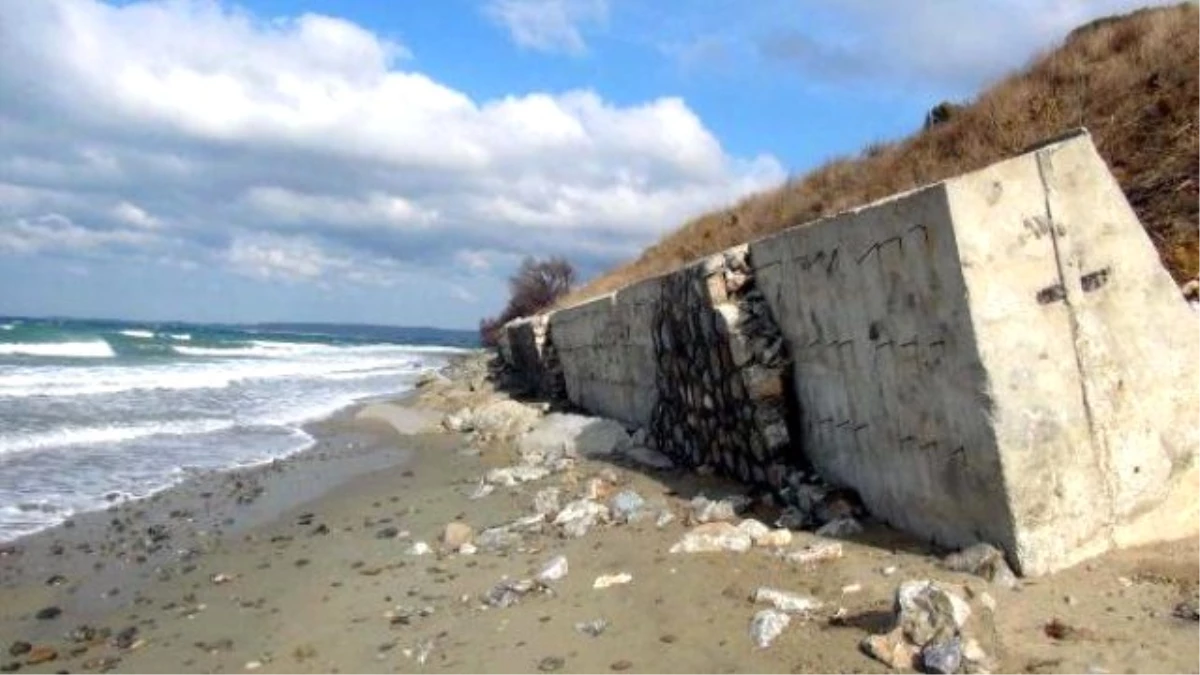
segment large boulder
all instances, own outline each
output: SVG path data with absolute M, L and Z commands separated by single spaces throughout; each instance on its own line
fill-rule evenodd
M 541 416 L 541 412 L 536 408 L 512 400 L 502 399 L 485 405 L 475 410 L 471 415 L 470 426 L 478 432 L 494 436 L 514 436 L 525 432 L 534 427 Z
M 630 444 L 629 436 L 622 424 L 610 419 L 563 413 L 551 413 L 540 419 L 533 428 L 518 440 L 518 449 L 525 464 L 549 464 L 565 457 L 603 457 L 624 451 Z

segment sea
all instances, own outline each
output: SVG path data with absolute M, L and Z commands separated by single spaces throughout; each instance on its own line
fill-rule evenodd
M 405 392 L 423 371 L 442 366 L 454 354 L 478 347 L 477 332 L 422 328 L 304 324 L 223 325 L 0 317 L 0 541 L 7 541 L 58 524 L 74 514 L 106 507 L 113 499 L 142 498 L 180 482 L 192 473 L 250 466 L 282 458 L 310 447 L 315 442 L 302 426 L 363 400 Z

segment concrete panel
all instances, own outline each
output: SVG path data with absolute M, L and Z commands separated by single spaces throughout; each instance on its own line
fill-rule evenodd
M 754 272 L 793 355 L 793 385 L 801 417 L 799 442 L 810 461 L 831 481 L 856 488 L 873 514 L 901 528 L 921 533 L 953 547 L 984 539 L 1005 547 L 1013 545 L 1011 519 L 989 424 L 983 379 L 944 186 L 935 185 L 750 244 Z
M 1198 363 L 1200 356 L 1194 313 L 1187 307 L 1114 179 L 1085 134 L 947 183 L 981 357 L 986 373 L 997 445 L 1014 520 L 1017 559 L 1028 574 L 1061 568 L 1124 542 L 1194 535 L 1197 506 L 1193 471 L 1199 440 L 1196 426 Z M 1191 491 L 1191 524 L 1173 518 L 1174 530 L 1159 524 L 1149 533 L 1133 521 L 1172 499 L 1177 490 Z

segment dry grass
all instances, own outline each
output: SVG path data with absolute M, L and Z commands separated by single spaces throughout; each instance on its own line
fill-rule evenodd
M 1059 48 L 1036 59 L 1030 66 L 998 83 L 943 122 L 896 143 L 871 145 L 859 157 L 836 159 L 771 191 L 751 196 L 733 206 L 695 218 L 642 253 L 639 258 L 592 281 L 559 303 L 570 304 L 676 268 L 704 255 L 796 225 L 810 222 L 893 194 L 979 168 L 1021 152 L 1025 147 L 1078 126 L 1086 126 L 1152 239 L 1164 263 L 1178 282 L 1198 276 L 1198 111 L 1200 92 L 1197 6 L 1187 3 L 1095 21 L 1074 31 Z

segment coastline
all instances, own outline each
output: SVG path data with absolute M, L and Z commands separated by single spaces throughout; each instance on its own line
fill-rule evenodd
M 244 672 L 609 671 L 710 672 L 805 670 L 887 672 L 887 666 L 864 655 L 857 646 L 865 635 L 886 629 L 895 586 L 902 580 L 933 578 L 963 590 L 978 613 L 984 595 L 993 599 L 988 644 L 1002 669 L 1038 672 L 1198 670 L 1196 623 L 1172 616 L 1172 608 L 1196 589 L 1196 541 L 1125 550 L 1051 577 L 1023 581 L 1019 590 L 996 589 L 974 575 L 944 570 L 930 547 L 876 523 L 843 541 L 844 557 L 826 564 L 796 566 L 756 549 L 743 553 L 675 554 L 668 551 L 687 530 L 683 514 L 692 495 L 736 494 L 740 487 L 712 476 L 640 469 L 604 459 L 585 459 L 564 473 L 469 499 L 482 473 L 514 463 L 511 439 L 472 438 L 431 428 L 463 405 L 504 398 L 486 383 L 482 354 L 453 357 L 446 380 L 386 402 L 363 402 L 306 428 L 317 440 L 315 446 L 272 464 L 197 476 L 144 500 L 121 503 L 0 547 L 0 666 L 27 672 Z M 535 492 L 552 485 L 567 495 L 589 489 L 597 476 L 681 517 L 659 528 L 652 519 L 595 528 L 584 537 L 566 539 L 549 530 L 531 532 L 505 552 L 454 553 L 439 542 L 447 523 L 467 523 L 476 533 L 529 515 Z M 829 610 L 794 623 L 769 649 L 756 649 L 746 629 L 757 608 L 747 598 L 762 584 L 820 597 Z M 547 593 L 530 594 L 502 609 L 480 601 L 499 581 L 529 577 L 556 555 L 566 555 L 570 572 Z M 1052 639 L 1043 630 L 1052 619 L 1077 628 L 1072 639 Z M 629 584 L 595 590 L 596 577 L 624 572 L 633 576 Z M 604 620 L 596 636 L 576 626 Z M 10 655 L 10 647 L 23 640 L 31 651 Z M 29 664 L 37 649 L 55 659 Z M 62 612 L 52 618 L 36 618 L 49 606 Z M 414 542 L 424 542 L 431 551 L 417 556 Z M 754 507 L 764 523 L 772 514 Z

